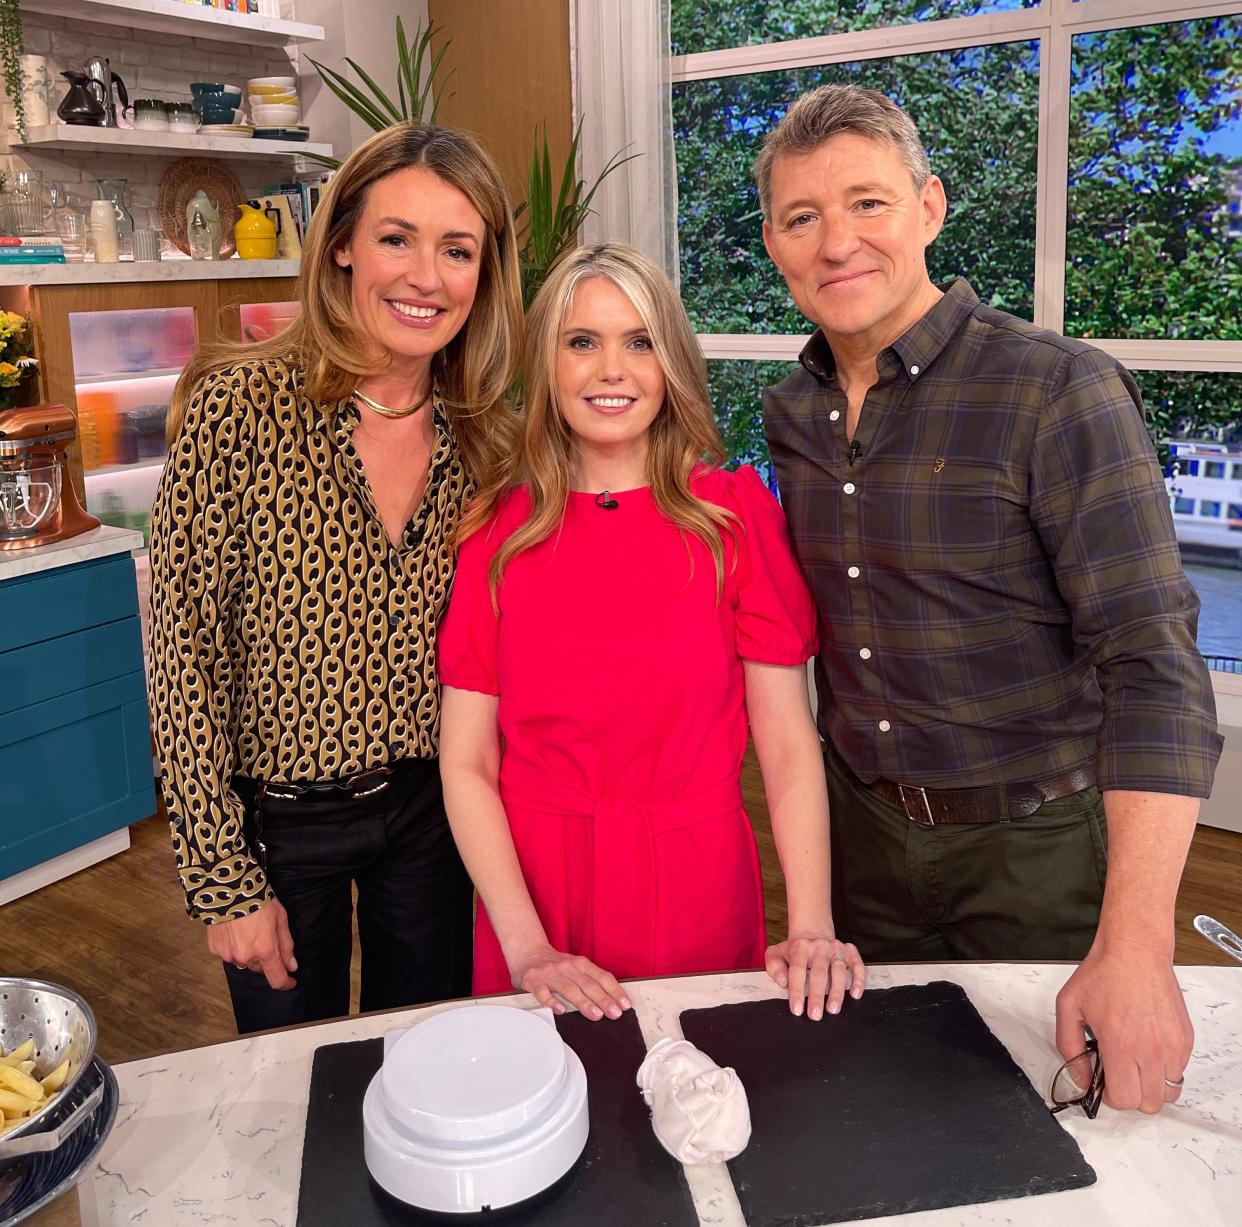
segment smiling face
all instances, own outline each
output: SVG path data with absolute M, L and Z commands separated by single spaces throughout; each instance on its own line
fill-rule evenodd
M 583 281 L 574 292 L 559 333 L 555 362 L 555 385 L 558 408 L 571 433 L 578 458 L 606 462 L 614 472 L 619 468 L 636 475 L 644 472 L 649 428 L 664 404 L 666 381 L 648 329 L 629 297 L 614 282 L 598 276 Z
M 464 193 L 424 167 L 408 167 L 372 183 L 349 241 L 333 253 L 338 265 L 351 270 L 351 299 L 355 320 L 380 352 L 391 356 L 393 374 L 419 369 L 460 331 L 472 307 L 478 286 L 485 233 L 484 220 Z
M 787 282 L 792 298 L 805 316 L 821 327 L 828 341 L 878 353 L 926 313 L 930 287 L 924 251 L 942 229 L 946 208 L 941 180 L 932 175 L 917 192 L 909 170 L 893 146 L 848 131 L 832 137 L 810 153 L 779 155 L 772 168 L 769 220 L 763 226 L 765 247 Z

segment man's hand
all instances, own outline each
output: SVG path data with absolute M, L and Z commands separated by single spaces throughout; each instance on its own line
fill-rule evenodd
M 1180 1084 L 1193 1049 L 1194 1033 L 1169 956 L 1139 943 L 1101 946 L 1099 940 L 1059 993 L 1056 1002 L 1056 1045 L 1066 1061 L 1086 1050 L 1084 1024 L 1090 1028 L 1098 1042 L 1105 1081 L 1105 1102 L 1116 1109 L 1140 1109 L 1143 1113 L 1157 1114 L 1166 1103 L 1178 1099 Z
M 289 973 L 296 971 L 297 967 L 286 911 L 277 899 L 273 898 L 262 905 L 256 912 L 231 920 L 208 926 L 208 948 L 217 957 L 239 968 L 263 973 L 274 990 L 289 990 L 297 985 Z

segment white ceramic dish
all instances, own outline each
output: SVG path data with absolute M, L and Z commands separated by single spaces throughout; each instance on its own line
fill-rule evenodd
M 259 86 L 280 87 L 292 89 L 296 87 L 298 79 L 294 76 L 268 76 L 248 80 L 248 86 Z
M 578 1056 L 558 1036 L 550 1011 L 481 1005 L 447 1011 L 385 1039 L 385 1062 L 368 1087 L 363 1102 L 364 1154 L 372 1178 L 391 1195 L 416 1208 L 449 1214 L 500 1210 L 538 1195 L 567 1173 L 580 1156 L 589 1134 L 586 1075 Z
M 251 107 L 251 118 L 255 126 L 262 127 L 289 126 L 297 124 L 301 118 L 301 110 L 299 106 L 283 105 L 260 105 Z

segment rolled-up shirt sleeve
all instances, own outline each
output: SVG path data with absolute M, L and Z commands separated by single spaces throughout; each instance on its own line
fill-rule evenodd
M 1074 641 L 1093 661 L 1104 704 L 1097 760 L 1098 787 L 1208 797 L 1221 748 L 1210 677 L 1195 642 L 1200 601 L 1183 572 L 1167 494 L 1143 421 L 1141 399 L 1131 375 L 1100 350 L 1069 353 L 1035 432 L 1031 461 L 1030 513 L 1069 611 Z
M 240 490 L 245 488 L 248 441 L 240 436 L 250 415 L 237 413 L 237 398 L 247 393 L 245 377 L 228 371 L 208 377 L 191 396 L 180 432 L 171 447 L 153 509 L 151 552 L 150 676 L 149 695 L 162 791 L 170 822 L 177 867 L 191 916 L 211 924 L 253 912 L 272 895 L 263 871 L 250 854 L 243 832 L 243 806 L 230 785 L 234 764 L 233 729 L 238 673 L 234 618 L 242 577 Z

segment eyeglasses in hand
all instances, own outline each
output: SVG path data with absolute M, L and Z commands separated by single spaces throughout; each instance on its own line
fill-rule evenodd
M 1079 1105 L 1089 1119 L 1095 1119 L 1102 1101 L 1105 1085 L 1103 1065 L 1100 1059 L 1097 1040 L 1088 1031 L 1087 1046 L 1084 1052 L 1061 1065 L 1054 1077 L 1049 1097 L 1052 1102 L 1051 1113 L 1056 1114 L 1071 1106 Z

